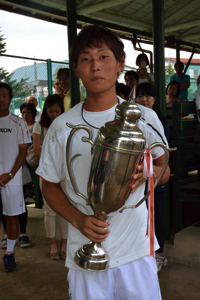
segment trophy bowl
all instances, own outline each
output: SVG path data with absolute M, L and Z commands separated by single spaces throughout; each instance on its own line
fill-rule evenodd
M 67 147 L 66 151 L 68 172 L 74 190 L 77 195 L 83 198 L 92 209 L 96 218 L 104 220 L 109 220 L 109 214 L 119 211 L 121 212 L 125 209 L 124 205 L 130 194 L 130 187 L 132 183 L 134 173 L 143 156 L 145 149 L 146 141 L 141 130 L 136 125 L 137 119 L 141 116 L 141 112 L 138 106 L 133 102 L 126 101 L 116 107 L 117 118 L 101 127 L 94 142 L 92 140 L 92 131 L 87 125 L 71 125 L 67 123 L 68 127 L 72 128 L 67 141 Z M 82 194 L 77 190 L 71 169 L 71 163 L 79 154 L 74 155 L 72 158 L 69 158 L 69 150 L 72 137 L 78 129 L 83 129 L 88 132 L 89 137 L 82 137 L 82 141 L 91 144 L 91 152 L 93 155 L 87 189 L 87 197 Z M 77 250 L 74 259 L 77 265 L 85 269 L 93 271 L 105 271 L 109 265 L 109 258 L 106 250 L 102 247 L 101 243 L 96 243 L 91 241 Z M 162 177 L 167 167 L 169 156 L 168 147 L 160 143 L 154 143 L 147 148 L 162 147 L 165 152 L 165 164 L 161 173 L 154 185 L 155 188 Z M 135 208 L 141 204 L 148 196 L 148 194 L 134 206 L 130 206 L 126 208 Z

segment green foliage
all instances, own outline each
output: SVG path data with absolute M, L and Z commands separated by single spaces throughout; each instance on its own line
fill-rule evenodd
M 22 79 L 18 82 L 15 78 L 15 80 L 11 79 L 14 74 L 13 72 L 11 73 L 8 72 L 4 67 L 0 67 L 0 81 L 7 83 L 12 89 L 12 90 L 14 97 L 25 97 L 29 95 L 29 92 L 26 92 L 26 84 L 29 78 L 20 78 Z M 5 46 L 6 48 L 6 42 L 4 42 L 5 40 L 4 35 L 1 34 L 0 37 L 0 53 L 2 54 L 6 52 Z
M 26 84 L 29 78 L 21 78 L 21 80 L 15 84 L 14 88 L 13 89 L 13 95 L 16 97 L 22 97 L 26 98 L 29 94 L 30 96 L 30 91 L 27 91 L 26 88 Z
M 169 76 L 176 74 L 175 73 L 175 71 L 172 65 L 173 64 L 169 64 L 166 68 L 165 66 L 165 76 L 166 74 L 165 79 L 165 84 L 166 88 L 169 82 Z
M 192 99 L 196 98 L 196 91 L 193 90 L 192 87 L 189 87 L 188 90 L 188 100 L 194 100 Z
M 13 73 L 14 72 L 10 73 L 8 71 L 3 68 L 0 68 L 0 81 L 7 83 L 12 89 L 13 95 L 15 97 L 25 97 L 29 95 L 31 93 L 27 91 L 26 90 L 26 84 L 29 78 L 21 78 L 21 79 L 18 83 L 16 79 L 14 80 L 12 79 Z
M 55 80 L 57 76 L 58 70 L 61 68 L 68 68 L 68 66 L 66 65 L 60 65 L 60 66 L 56 68 L 54 73 L 53 74 L 53 79 Z M 67 61 L 66 60 L 66 62 L 67 62 Z
M 169 64 L 166 68 L 165 66 L 165 74 L 170 75 L 174 75 L 175 73 L 175 71 L 172 65 L 173 64 Z
M 4 43 L 5 39 L 3 34 L 1 34 L 1 29 L 0 31 L 0 53 L 5 53 L 6 51 L 6 47 L 5 49 L 6 45 L 6 43 L 5 41 Z
M 1 69 L 0 67 L 0 81 L 4 82 L 8 84 L 12 87 L 16 82 L 16 80 L 12 80 L 11 78 L 13 75 L 13 73 L 10 73 L 2 67 Z

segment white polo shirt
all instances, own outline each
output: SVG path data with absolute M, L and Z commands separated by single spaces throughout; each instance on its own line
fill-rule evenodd
M 59 183 L 63 177 L 66 178 L 66 188 L 69 201 L 78 209 L 86 215 L 92 215 L 94 214 L 90 206 L 86 206 L 85 201 L 75 193 L 71 184 L 66 163 L 66 144 L 71 129 L 66 126 L 66 122 L 76 125 L 81 124 L 87 125 L 84 119 L 90 124 L 98 128 L 102 126 L 107 122 L 112 121 L 115 117 L 115 109 L 116 105 L 106 111 L 96 112 L 89 112 L 83 109 L 83 120 L 81 111 L 83 103 L 79 103 L 70 110 L 55 119 L 48 130 L 43 145 L 40 163 L 36 173 L 48 182 Z M 147 255 L 150 253 L 150 246 L 149 238 L 146 234 L 147 222 L 147 212 L 146 203 L 144 203 L 135 209 L 127 209 L 122 214 L 116 213 L 111 219 L 109 228 L 110 232 L 103 244 L 109 255 L 109 267 L 113 268 L 131 262 Z M 74 135 L 70 151 L 70 158 L 76 154 L 82 154 L 74 160 L 72 165 L 74 177 L 76 180 L 76 185 L 81 194 L 87 195 L 87 186 L 92 158 L 91 151 L 91 144 L 81 142 L 82 136 L 88 136 L 87 132 L 83 130 L 78 130 Z M 151 144 L 155 142 L 167 143 L 164 133 L 163 127 L 155 112 L 143 106 L 138 105 L 142 111 L 142 115 L 136 125 L 142 130 L 145 138 L 147 147 Z M 67 254 L 66 266 L 72 269 L 81 270 L 74 261 L 75 252 L 84 244 L 90 241 L 83 234 L 69 223 L 68 233 Z M 134 193 L 130 195 L 125 205 L 135 205 L 144 195 L 145 184 L 142 184 Z M 159 148 L 153 148 L 156 155 L 155 160 L 164 154 L 163 149 Z M 93 141 L 97 137 L 98 129 L 90 127 L 93 133 Z M 155 250 L 159 248 L 155 238 Z M 120 103 L 125 101 L 118 96 Z
M 30 135 L 28 129 L 24 120 L 17 116 L 10 113 L 4 117 L 0 117 L 0 174 L 6 173 L 10 173 L 14 165 L 19 154 L 19 145 L 31 143 Z M 15 175 L 14 178 L 7 183 L 5 189 L 4 187 L 0 187 L 3 204 L 4 209 L 4 201 L 9 207 L 9 214 L 6 215 L 12 215 L 13 207 L 13 201 L 17 200 L 24 202 L 22 187 L 22 166 Z

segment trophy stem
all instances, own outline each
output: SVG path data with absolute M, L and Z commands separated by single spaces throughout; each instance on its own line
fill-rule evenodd
M 108 269 L 108 255 L 101 245 L 101 243 L 95 243 L 91 241 L 87 244 L 83 245 L 83 247 L 79 248 L 75 254 L 74 260 L 78 266 L 84 269 L 92 271 L 104 271 Z

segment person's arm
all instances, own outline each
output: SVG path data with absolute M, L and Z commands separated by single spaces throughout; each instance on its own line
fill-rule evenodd
M 190 87 L 190 82 L 191 81 L 187 80 L 182 84 L 180 84 L 181 89 L 185 89 Z
M 150 73 L 146 72 L 146 77 L 149 83 L 153 84 L 154 86 L 154 81 L 152 79 L 150 75 Z
M 69 222 L 76 228 L 84 235 L 89 239 L 95 242 L 100 242 L 104 241 L 110 231 L 105 227 L 111 223 L 95 218 L 94 216 L 89 216 L 84 214 L 76 208 L 71 203 L 66 196 L 62 190 L 60 184 L 52 183 L 43 180 L 42 187 L 42 193 L 45 199 L 52 209 L 58 214 Z
M 39 160 L 41 155 L 41 135 L 36 133 L 32 133 L 33 143 L 33 145 L 34 153 L 37 159 Z
M 10 175 L 8 174 L 11 173 L 14 177 L 15 175 L 22 165 L 25 159 L 26 158 L 28 145 L 26 144 L 22 144 L 20 145 L 19 146 L 19 153 L 16 159 L 15 163 L 13 167 L 10 171 L 9 173 L 5 173 L 0 175 L 0 186 L 5 187 L 6 187 L 6 185 L 11 179 Z
M 157 159 L 153 161 L 153 170 L 155 174 L 156 179 L 158 178 L 164 166 L 165 162 L 165 155 L 162 156 Z M 168 165 L 166 169 L 166 170 L 161 179 L 159 183 L 161 186 L 161 184 L 165 184 L 169 179 L 170 175 L 170 169 Z
M 138 173 L 133 175 L 134 180 L 135 180 L 132 186 L 131 187 L 131 193 L 134 193 L 137 188 L 145 181 L 146 181 L 146 178 L 143 178 L 143 162 L 142 164 L 137 166 Z M 162 170 L 165 163 L 165 155 L 164 155 L 153 161 L 153 169 L 155 176 L 156 180 L 158 178 Z M 160 181 L 159 184 L 164 184 L 169 180 L 170 174 L 170 169 L 168 165 L 167 168 Z
M 145 79 L 146 77 L 148 81 L 148 82 L 154 85 L 154 81 L 152 79 L 150 75 L 150 73 L 148 73 L 146 68 L 141 68 L 140 70 L 139 68 L 139 73 L 143 75 Z

